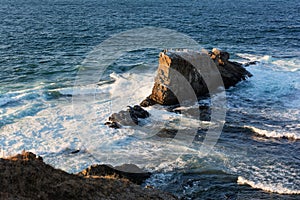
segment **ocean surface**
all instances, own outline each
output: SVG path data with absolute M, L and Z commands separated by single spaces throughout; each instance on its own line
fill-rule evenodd
M 78 172 L 92 164 L 99 163 L 118 165 L 125 163 L 133 163 L 146 170 L 153 172 L 152 177 L 144 184 L 170 192 L 184 199 L 300 199 L 300 17 L 300 2 L 287 0 L 223 0 L 207 1 L 183 0 L 179 2 L 164 0 L 131 0 L 123 1 L 103 0 L 1 0 L 0 7 L 0 151 L 1 157 L 12 155 L 24 150 L 31 151 L 43 157 L 46 163 L 72 173 Z M 259 62 L 246 68 L 254 75 L 226 91 L 226 119 L 222 130 L 212 151 L 205 155 L 201 150 L 202 142 L 206 135 L 205 130 L 215 124 L 203 121 L 200 128 L 198 120 L 176 113 L 158 105 L 147 108 L 151 115 L 150 119 L 144 122 L 149 133 L 128 126 L 118 130 L 108 128 L 104 124 L 110 114 L 139 103 L 151 93 L 158 62 L 158 54 L 164 47 L 142 45 L 141 49 L 130 50 L 124 54 L 118 54 L 105 70 L 96 68 L 89 78 L 85 76 L 86 84 L 77 84 L 81 73 L 89 69 L 85 67 L 98 54 L 96 66 L 101 66 L 102 53 L 96 54 L 99 47 L 112 54 L 119 49 L 112 45 L 100 46 L 106 41 L 129 30 L 135 30 L 136 38 L 156 38 L 173 38 L 172 34 L 163 34 L 169 30 L 188 37 L 199 44 L 199 50 L 204 49 L 210 50 L 214 47 L 230 52 L 232 60 L 244 63 L 251 61 Z M 197 130 L 194 141 L 190 143 L 174 143 L 170 140 L 153 138 L 155 125 L 161 129 L 170 128 L 187 132 Z M 166 47 L 177 47 L 181 41 L 171 39 Z M 163 31 L 145 33 L 146 27 Z M 93 79 L 100 74 L 104 74 L 103 79 Z M 199 103 L 210 104 L 209 99 Z M 187 49 L 191 46 L 180 46 Z

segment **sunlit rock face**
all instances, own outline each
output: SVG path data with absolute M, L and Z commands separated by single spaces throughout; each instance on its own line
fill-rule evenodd
M 241 64 L 229 61 L 230 54 L 214 48 L 210 53 L 203 53 L 192 51 L 183 50 L 177 51 L 165 51 L 160 53 L 159 58 L 159 65 L 151 95 L 146 98 L 140 105 L 146 107 L 157 103 L 163 105 L 175 105 L 181 102 L 197 98 L 197 99 L 208 96 L 213 91 L 217 91 L 218 86 L 228 88 L 247 78 L 253 76 Z

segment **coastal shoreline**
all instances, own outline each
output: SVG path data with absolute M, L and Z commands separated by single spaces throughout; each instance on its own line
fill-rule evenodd
M 125 178 L 119 178 L 113 175 L 103 176 L 85 176 L 73 174 L 70 174 L 62 170 L 53 168 L 53 167 L 43 162 L 42 158 L 30 152 L 25 152 L 6 158 L 0 158 L 0 181 L 2 186 L 0 189 L 0 199 L 74 199 L 72 200 L 81 199 L 177 199 L 176 197 L 166 192 L 161 191 L 148 187 L 143 188 L 139 185 L 133 183 Z

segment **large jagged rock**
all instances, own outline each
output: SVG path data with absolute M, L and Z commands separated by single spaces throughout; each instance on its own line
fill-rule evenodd
M 209 95 L 209 90 L 207 86 L 207 82 L 204 77 L 217 77 L 216 70 L 214 71 L 212 65 L 216 66 L 216 68 L 221 76 L 223 84 L 226 89 L 237 84 L 240 81 L 252 76 L 241 64 L 229 61 L 230 53 L 219 51 L 218 49 L 214 49 L 209 54 L 192 51 L 165 51 L 160 53 L 159 58 L 159 64 L 158 71 L 152 91 L 152 94 L 145 99 L 140 105 L 146 107 L 157 103 L 163 105 L 174 105 L 179 104 L 178 95 L 189 97 L 185 94 L 187 89 L 187 84 L 183 84 L 184 80 L 188 82 L 197 98 L 205 97 Z M 199 61 L 202 67 L 200 73 L 194 66 L 194 64 Z M 222 86 L 214 80 L 210 80 L 210 82 L 216 82 L 215 88 Z M 182 76 L 180 80 L 178 72 Z M 212 85 L 215 83 L 209 83 Z M 210 75 L 216 73 L 212 76 Z

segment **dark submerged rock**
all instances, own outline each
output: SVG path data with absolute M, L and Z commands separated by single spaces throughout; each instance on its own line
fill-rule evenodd
M 186 109 L 183 111 L 177 108 L 175 108 L 170 112 L 173 112 L 185 115 L 186 116 L 191 117 L 195 119 L 198 119 L 202 121 L 210 121 L 211 119 L 211 108 L 209 106 L 205 105 L 199 105 L 198 107 L 190 108 Z
M 113 122 L 105 122 L 104 125 L 106 125 L 110 127 L 111 128 L 115 128 L 116 129 L 121 128 L 121 125 L 117 124 L 119 123 Z
M 250 61 L 246 63 L 242 66 L 247 67 L 251 65 L 257 65 L 255 64 L 259 63 L 259 61 Z
M 177 129 L 172 129 L 164 128 L 160 130 L 156 135 L 157 136 L 160 138 L 174 138 L 176 135 L 178 131 Z
M 141 106 L 136 105 L 132 108 L 133 107 L 129 107 L 130 109 L 130 113 L 131 111 L 132 115 L 137 116 L 135 117 L 140 118 L 144 119 L 149 117 L 150 115 L 147 111 L 142 108 Z
M 111 128 L 119 128 L 122 126 L 135 126 L 139 124 L 139 119 L 144 119 L 149 117 L 150 115 L 148 111 L 144 110 L 141 106 L 137 105 L 132 106 L 134 107 L 128 106 L 128 110 L 123 110 L 117 113 L 113 113 L 109 118 L 109 121 L 104 124 L 107 125 Z
M 143 171 L 137 166 L 133 164 L 124 164 L 120 166 L 113 167 L 108 165 L 102 165 L 93 165 L 87 168 L 78 174 L 78 175 L 87 176 L 96 176 L 105 177 L 109 176 L 120 179 L 126 179 L 133 183 L 140 185 L 147 179 L 151 176 L 151 173 Z

